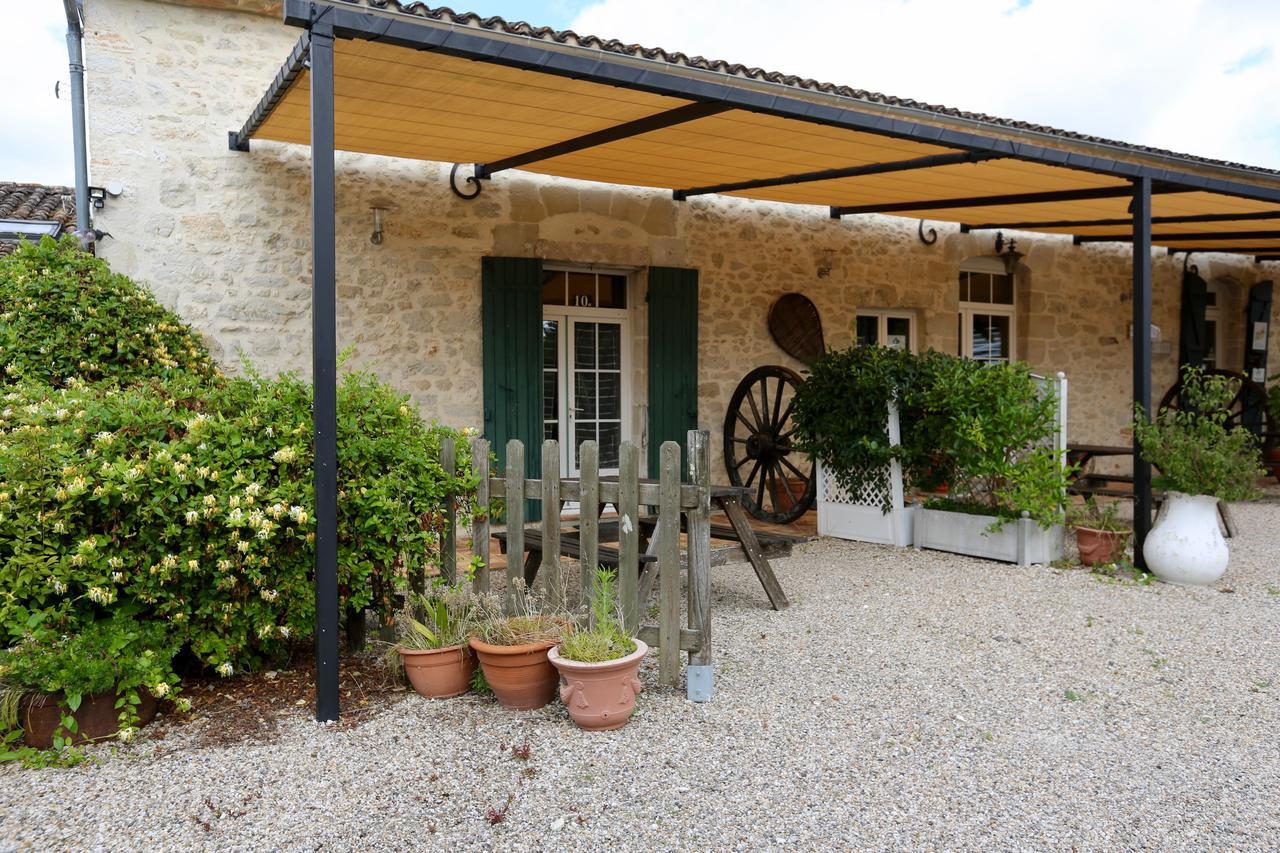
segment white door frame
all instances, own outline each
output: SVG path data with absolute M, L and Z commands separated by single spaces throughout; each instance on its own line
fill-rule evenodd
M 631 319 L 630 307 L 633 303 L 634 279 L 630 271 L 562 265 L 548 265 L 544 268 L 550 271 L 578 272 L 621 275 L 627 277 L 626 298 L 628 306 L 622 309 L 551 305 L 543 305 L 543 320 L 558 320 L 558 374 L 559 387 L 557 416 L 561 427 L 561 470 L 564 476 L 577 477 L 578 469 L 574 462 L 574 444 L 576 432 L 573 399 L 575 393 L 573 352 L 571 330 L 574 322 L 604 322 L 617 323 L 620 327 L 621 400 L 620 405 L 620 441 L 631 440 L 633 389 Z M 617 468 L 601 468 L 601 473 L 617 473 Z

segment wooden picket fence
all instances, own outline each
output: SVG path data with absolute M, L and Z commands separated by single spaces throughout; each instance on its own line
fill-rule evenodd
M 588 599 L 601 552 L 599 510 L 611 504 L 619 518 L 605 527 L 617 531 L 617 543 L 606 545 L 617 565 L 619 598 L 625 629 L 657 649 L 660 683 L 673 687 L 679 684 L 681 650 L 688 653 L 690 698 L 708 700 L 711 694 L 710 533 L 710 472 L 709 433 L 690 430 L 687 439 L 688 479 L 682 482 L 680 466 L 681 447 L 672 441 L 660 447 L 660 471 L 657 480 L 642 480 L 639 475 L 640 448 L 629 442 L 621 443 L 618 476 L 600 478 L 597 442 L 584 442 L 579 449 L 580 475 L 577 479 L 557 477 L 525 478 L 525 447 L 518 439 L 507 442 L 505 476 L 493 476 L 489 466 L 490 448 L 487 439 L 472 439 L 471 456 L 478 482 L 473 503 L 478 509 L 500 499 L 505 505 L 505 529 L 500 530 L 484 512 L 474 513 L 471 549 L 480 562 L 472 580 L 478 593 L 492 590 L 491 549 L 495 535 L 504 539 L 507 556 L 505 598 L 509 610 L 514 608 L 525 582 L 525 550 L 542 555 L 537 569 L 552 605 L 563 606 L 568 599 L 562 551 L 577 552 L 577 581 L 584 601 Z M 451 582 L 456 576 L 456 517 L 453 500 L 446 500 L 441 572 Z M 548 440 L 541 446 L 543 472 L 560 470 L 559 444 Z M 565 529 L 561 517 L 565 501 L 579 504 L 579 518 L 574 529 Z M 541 501 L 543 519 L 527 529 L 525 500 Z M 446 471 L 454 471 L 457 450 L 448 439 L 442 444 L 441 461 Z M 656 585 L 658 601 L 656 622 L 646 621 L 648 599 Z M 683 626 L 681 594 L 682 571 L 686 574 Z M 641 550 L 643 532 L 650 531 L 648 545 Z M 681 532 L 686 533 L 685 555 L 681 547 Z M 656 508 L 656 514 L 642 514 L 646 508 Z

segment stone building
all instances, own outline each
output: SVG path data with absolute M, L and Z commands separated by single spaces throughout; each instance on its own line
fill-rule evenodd
M 765 327 L 769 307 L 782 293 L 801 292 L 817 305 L 829 347 L 847 347 L 857 335 L 981 358 L 1025 360 L 1041 373 L 1065 372 L 1071 381 L 1070 432 L 1073 441 L 1125 443 L 1131 403 L 1131 251 L 1125 243 L 1074 243 L 1070 234 L 1001 232 L 1022 253 L 1010 268 L 997 254 L 994 229 L 963 232 L 953 224 L 874 214 L 832 218 L 828 208 L 711 194 L 675 201 L 670 191 L 564 179 L 523 171 L 501 172 L 474 201 L 461 199 L 450 188 L 450 163 L 341 152 L 337 156 L 338 335 L 353 364 L 367 366 L 415 397 L 425 414 L 458 427 L 484 424 L 482 269 L 484 258 L 539 258 L 546 283 L 543 419 L 549 432 L 575 417 L 579 436 L 647 441 L 651 395 L 649 339 L 668 319 L 650 315 L 650 269 L 696 271 L 696 421 L 718 437 L 729 398 L 747 370 L 766 363 L 802 367 L 778 348 Z M 92 183 L 119 182 L 125 190 L 95 214 L 95 224 L 115 236 L 99 249 L 115 268 L 140 280 L 206 334 L 224 362 L 249 359 L 262 370 L 310 372 L 310 160 L 307 146 L 254 139 L 250 153 L 228 149 L 227 137 L 253 110 L 300 36 L 273 0 L 87 0 L 86 45 Z M 1245 314 L 1250 289 L 1275 269 L 1249 255 L 1214 253 L 1192 259 L 1212 290 L 1213 364 L 1239 369 L 1248 343 Z M 1153 259 L 1154 388 L 1157 400 L 1176 378 L 1184 257 L 1159 249 Z M 1128 146 L 1119 155 L 1136 162 L 1175 162 L 1187 172 L 1275 184 L 1275 174 Z M 1056 132 L 941 111 L 927 118 L 942 126 L 975 124 L 1001 138 L 1053 137 Z M 1070 149 L 1117 146 L 1063 133 L 1053 139 Z M 1270 335 L 1270 370 L 1279 365 L 1280 335 Z M 462 16 L 449 25 L 480 30 L 479 20 Z

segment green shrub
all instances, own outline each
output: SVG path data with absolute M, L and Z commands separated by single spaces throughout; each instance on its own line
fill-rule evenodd
M 842 488 L 856 495 L 878 481 L 892 459 L 901 462 L 906 487 L 929 490 L 946 482 L 952 504 L 969 504 L 997 517 L 1012 518 L 1024 511 L 1044 526 L 1060 521 L 1068 482 L 1059 452 L 1051 445 L 1056 426 L 1056 398 L 1045 392 L 1025 364 L 991 365 L 930 351 L 921 355 L 880 347 L 856 347 L 829 353 L 812 365 L 792 404 L 800 448 L 822 460 Z M 901 444 L 889 445 L 885 411 L 890 400 L 898 401 Z
M 43 624 L 65 633 L 121 606 L 137 608 L 141 618 L 166 620 L 199 658 L 225 674 L 283 651 L 290 637 L 309 636 L 314 622 L 314 512 L 309 388 L 290 375 L 271 380 L 252 375 L 225 381 L 211 391 L 187 379 L 123 389 L 70 385 L 59 390 L 27 385 L 6 393 L 0 420 L 0 582 L 9 594 L 0 600 L 0 624 L 13 636 L 39 613 Z M 472 485 L 465 442 L 460 442 L 461 476 L 446 477 L 438 461 L 440 439 L 457 433 L 424 423 L 414 407 L 366 373 L 345 375 L 339 390 L 339 583 L 344 602 L 353 607 L 388 607 L 413 573 L 434 557 L 439 541 L 438 522 L 446 491 L 466 492 Z
M 1142 458 L 1159 470 L 1152 483 L 1159 488 L 1191 495 L 1213 495 L 1224 501 L 1247 500 L 1259 496 L 1258 479 L 1267 473 L 1261 466 L 1255 437 L 1243 426 L 1226 429 L 1230 404 L 1239 390 L 1239 382 L 1226 376 L 1206 374 L 1202 368 L 1185 366 L 1183 376 L 1180 409 L 1162 409 L 1150 423 L 1140 406 L 1135 408 L 1134 433 L 1140 445 Z
M 148 292 L 123 275 L 112 273 L 105 262 L 81 251 L 72 236 L 58 242 L 46 237 L 38 243 L 24 242 L 14 253 L 0 260 L 0 371 L 7 382 L 37 382 L 58 388 L 74 377 L 90 383 L 113 381 L 125 384 L 184 373 L 209 379 L 217 370 L 200 338 L 172 312 L 162 307 Z

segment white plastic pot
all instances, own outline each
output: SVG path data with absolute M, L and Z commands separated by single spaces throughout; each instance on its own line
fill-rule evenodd
M 1200 586 L 1212 584 L 1222 577 L 1228 564 L 1229 553 L 1227 544 L 1219 529 L 1216 497 L 1209 495 L 1189 495 L 1177 492 L 1168 492 L 1154 527 L 1147 536 L 1143 550 L 1148 569 L 1160 579 L 1169 583 Z

